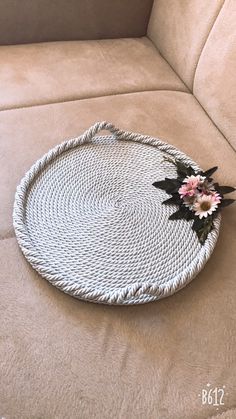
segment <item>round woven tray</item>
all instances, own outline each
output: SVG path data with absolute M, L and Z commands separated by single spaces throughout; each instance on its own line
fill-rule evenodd
M 209 258 L 217 239 L 220 223 L 220 215 L 215 220 L 214 227 L 203 246 L 199 242 L 195 232 L 191 228 L 191 221 L 181 220 L 172 221 L 168 219 L 175 209 L 173 205 L 162 205 L 162 201 L 169 197 L 164 191 L 153 187 L 153 182 L 169 177 L 175 177 L 176 171 L 174 166 L 163 161 L 163 156 L 172 156 L 191 166 L 196 170 L 201 170 L 193 161 L 180 151 L 156 138 L 120 131 L 106 121 L 96 124 L 81 136 L 67 141 L 51 150 L 33 165 L 23 178 L 16 192 L 13 217 L 15 231 L 18 242 L 25 256 L 35 270 L 59 289 L 77 298 L 105 304 L 136 304 L 150 302 L 170 295 L 182 288 L 195 277 Z M 111 134 L 104 136 L 96 136 L 99 130 L 109 130 Z

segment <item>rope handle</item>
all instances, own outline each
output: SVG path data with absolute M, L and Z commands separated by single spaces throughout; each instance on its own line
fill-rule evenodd
M 118 140 L 122 138 L 122 140 L 129 141 L 140 142 L 144 144 L 152 145 L 167 153 L 171 155 L 175 158 L 181 159 L 185 164 L 190 165 L 193 169 L 197 171 L 202 170 L 195 162 L 173 146 L 164 142 L 160 139 L 155 137 L 151 137 L 147 135 L 121 130 L 113 125 L 113 124 L 106 121 L 96 123 L 92 126 L 83 134 L 79 137 L 73 139 L 68 142 L 66 147 L 70 147 L 77 140 L 80 144 L 93 141 L 92 140 L 100 131 L 105 130 L 109 131 Z
M 101 121 L 103 122 L 98 122 L 96 123 L 85 132 L 82 136 L 82 142 L 90 142 L 100 131 L 105 130 L 110 131 L 110 133 L 114 135 L 117 138 L 123 135 L 125 132 L 117 128 L 112 124 L 105 121 Z

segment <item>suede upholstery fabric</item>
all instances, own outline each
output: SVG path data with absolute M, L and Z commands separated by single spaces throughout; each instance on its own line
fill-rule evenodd
M 153 0 L 57 0 L 0 0 L 0 45 L 64 40 L 97 39 L 127 37 L 136 37 L 145 35 Z
M 60 292 L 36 274 L 22 256 L 14 238 L 0 242 L 1 263 L 0 286 L 2 311 L 1 315 L 0 374 L 1 387 L 0 398 L 1 414 L 10 419 L 88 419 L 92 418 L 171 419 L 231 419 L 235 418 L 235 389 L 236 337 L 235 278 L 236 262 L 234 251 L 236 244 L 232 229 L 236 227 L 233 209 L 228 209 L 224 218 L 222 232 L 215 253 L 197 279 L 174 296 L 155 303 L 133 307 L 111 307 L 82 302 Z M 208 405 L 202 406 L 198 395 L 208 382 L 214 385 L 225 385 L 228 393 L 224 405 L 217 412 L 216 407 Z M 225 269 L 226 265 L 231 267 L 230 272 Z M 227 246 L 229 236 L 231 245 Z M 223 411 L 229 411 L 221 416 Z
M 119 128 L 156 136 L 176 146 L 201 164 L 205 169 L 218 164 L 220 169 L 216 176 L 222 184 L 236 184 L 236 155 L 228 144 L 206 115 L 196 100 L 191 94 L 179 92 L 160 91 L 118 95 L 22 109 L 0 112 L 0 176 L 1 180 L 0 187 L 0 238 L 13 237 L 12 216 L 15 189 L 21 178 L 34 162 L 50 149 L 65 139 L 78 136 L 97 121 L 107 120 L 118 126 Z M 12 157 L 17 148 L 17 153 Z M 222 163 L 227 160 L 227 165 Z
M 224 5 L 216 21 L 202 52 L 197 69 L 194 82 L 194 93 L 215 123 L 236 150 L 236 78 L 235 73 L 236 51 L 236 4 L 235 0 L 226 0 Z
M 132 307 L 104 306 L 80 301 L 62 293 L 34 272 L 21 253 L 16 241 L 12 224 L 12 209 L 16 185 L 33 163 L 51 148 L 67 138 L 78 136 L 96 121 L 108 120 L 122 129 L 156 136 L 176 146 L 194 159 L 205 169 L 217 165 L 221 168 L 214 178 L 221 183 L 236 185 L 236 154 L 233 148 L 235 131 L 234 113 L 235 79 L 233 0 L 212 0 L 155 0 L 148 32 L 158 49 L 146 38 L 22 45 L 0 48 L 0 338 L 0 418 L 17 419 L 236 419 L 236 379 L 236 258 L 236 205 L 225 209 L 219 238 L 215 251 L 203 270 L 189 285 L 173 296 L 147 305 Z M 28 42 L 44 40 L 143 35 L 151 2 L 138 0 L 124 1 L 74 1 L 0 0 L 0 39 L 5 42 Z M 200 395 L 208 382 L 212 388 L 225 386 L 224 404 L 218 408 L 210 404 L 202 405 Z M 196 66 L 193 95 L 185 85 L 192 89 Z
M 236 155 L 191 94 L 179 92 L 144 92 L 68 102 L 0 112 L 1 146 L 0 156 L 4 156 L 0 164 L 3 189 L 1 193 L 1 235 L 0 250 L 1 260 L 0 287 L 2 311 L 0 357 L 2 388 L 0 395 L 1 409 L 6 418 L 20 419 L 103 418 L 203 419 L 217 415 L 216 407 L 202 406 L 198 394 L 207 383 L 226 386 L 228 395 L 221 412 L 227 410 L 226 418 L 234 417 L 236 412 L 234 406 L 236 381 L 235 374 L 236 353 L 235 260 L 235 208 L 226 208 L 219 241 L 216 250 L 205 268 L 191 284 L 172 297 L 152 304 L 136 307 L 105 307 L 79 301 L 60 292 L 36 274 L 22 256 L 15 240 L 11 222 L 11 213 L 15 187 L 24 173 L 37 158 L 64 138 L 78 135 L 97 120 L 107 119 L 123 129 L 135 130 L 162 138 L 177 146 L 197 160 L 206 168 L 218 163 L 222 167 L 217 179 L 224 183 L 236 181 L 235 172 Z
M 0 109 L 20 107 L 99 96 L 137 91 L 162 89 L 187 91 L 186 87 L 167 63 L 157 52 L 156 48 L 147 37 L 133 39 L 125 39 L 94 41 L 78 41 L 9 46 L 0 47 Z
M 219 13 L 225 0 L 154 0 L 154 2 L 147 33 L 163 56 L 175 70 L 176 72 L 189 88 L 192 91 L 194 76 L 198 60 L 207 38 L 216 18 Z

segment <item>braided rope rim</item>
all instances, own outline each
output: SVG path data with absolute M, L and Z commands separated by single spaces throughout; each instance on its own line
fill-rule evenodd
M 202 269 L 209 258 L 215 246 L 219 233 L 221 218 L 219 213 L 214 221 L 214 227 L 195 259 L 190 263 L 189 267 L 164 284 L 160 285 L 148 282 L 142 283 L 138 282 L 132 285 L 121 288 L 116 291 L 112 292 L 101 293 L 101 291 L 91 290 L 91 288 L 83 287 L 79 284 L 75 283 L 68 285 L 68 281 L 58 275 L 53 274 L 49 269 L 42 267 L 38 253 L 35 249 L 24 221 L 25 207 L 25 201 L 29 187 L 39 173 L 50 163 L 62 153 L 85 143 L 89 143 L 98 132 L 102 130 L 108 130 L 115 136 L 117 140 L 139 142 L 153 146 L 191 166 L 196 170 L 201 170 L 199 166 L 186 155 L 173 146 L 166 143 L 159 139 L 145 135 L 120 130 L 110 123 L 105 121 L 96 123 L 83 134 L 81 136 L 67 140 L 52 149 L 36 162 L 24 176 L 16 190 L 13 214 L 13 223 L 17 240 L 20 247 L 26 258 L 35 270 L 55 286 L 65 292 L 77 298 L 84 299 L 89 301 L 107 304 L 137 304 L 149 302 L 171 295 L 189 283 L 199 272 Z

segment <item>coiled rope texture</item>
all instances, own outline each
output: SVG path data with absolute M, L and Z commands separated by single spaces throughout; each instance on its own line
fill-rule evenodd
M 108 122 L 98 122 L 79 137 L 68 140 L 52 149 L 32 166 L 22 180 L 16 191 L 13 215 L 13 220 L 16 236 L 23 253 L 34 269 L 59 289 L 77 298 L 108 304 L 136 304 L 149 302 L 171 295 L 191 281 L 203 267 L 210 256 L 216 243 L 220 226 L 220 214 L 215 220 L 213 229 L 203 246 L 200 245 L 196 235 L 191 228 L 191 223 L 184 220 L 169 221 L 168 217 L 175 210 L 174 206 L 162 205 L 162 201 L 168 197 L 165 192 L 152 187 L 153 182 L 177 174 L 173 165 L 162 161 L 166 155 L 176 158 L 198 170 L 198 165 L 174 147 L 156 138 L 119 130 Z M 108 130 L 112 135 L 99 137 L 95 135 L 102 130 Z

